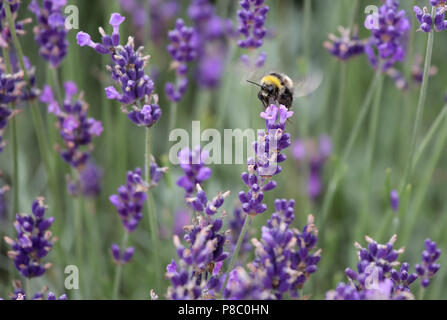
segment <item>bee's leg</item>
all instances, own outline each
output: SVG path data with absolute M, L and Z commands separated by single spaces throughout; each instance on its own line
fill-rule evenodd
M 278 100 L 279 103 L 285 106 L 289 109 L 292 107 L 293 101 L 293 94 L 288 90 L 287 90 L 282 94 L 281 94 Z
M 264 96 L 261 91 L 258 94 L 258 99 L 262 102 L 264 109 L 267 108 L 267 103 Z

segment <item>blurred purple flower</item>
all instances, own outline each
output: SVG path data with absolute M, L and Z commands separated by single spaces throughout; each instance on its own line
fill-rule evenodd
M 9 191 L 9 187 L 7 186 L 2 186 L 4 187 L 0 188 L 0 221 L 7 217 L 7 204 L 6 200 L 5 193 Z
M 308 196 L 314 201 L 316 201 L 321 193 L 323 188 L 322 178 L 324 166 L 332 151 L 332 144 L 329 136 L 323 134 L 319 139 L 317 147 L 315 142 L 310 140 L 311 141 L 296 140 L 292 146 L 292 156 L 299 162 L 309 166 L 308 187 Z
M 93 148 L 92 142 L 93 138 L 100 136 L 103 130 L 101 122 L 87 116 L 88 104 L 82 100 L 82 93 L 77 99 L 73 99 L 76 95 L 78 91 L 76 84 L 72 82 L 66 82 L 64 85 L 65 93 L 65 97 L 62 109 L 54 96 L 53 92 L 50 86 L 46 85 L 41 95 L 40 100 L 48 105 L 48 112 L 54 114 L 58 120 L 57 126 L 60 130 L 60 134 L 64 142 L 65 148 L 60 150 L 60 154 L 63 159 L 73 167 L 80 172 L 84 170 Z
M 425 239 L 425 249 L 422 254 L 422 263 L 415 266 L 415 268 L 421 280 L 421 285 L 424 289 L 429 285 L 431 280 L 440 268 L 440 264 L 436 263 L 439 258 L 441 254 L 441 250 L 437 248 L 437 244 L 433 241 L 429 239 Z
M 17 239 L 5 238 L 6 243 L 10 245 L 12 250 L 8 252 L 8 256 L 13 260 L 16 268 L 24 277 L 29 278 L 37 277 L 41 276 L 51 267 L 51 263 L 43 264 L 41 260 L 48 255 L 52 248 L 55 241 L 52 236 L 52 232 L 48 230 L 54 221 L 54 217 L 44 218 L 46 207 L 43 198 L 37 198 L 32 205 L 32 215 L 27 214 L 21 215 L 17 213 L 14 227 L 17 233 Z
M 134 252 L 134 247 L 130 247 L 126 249 L 125 249 L 122 253 L 120 248 L 117 244 L 113 244 L 111 247 L 112 255 L 113 258 L 115 263 L 120 265 L 127 264 L 132 259 Z
M 421 8 L 417 6 L 414 6 L 413 10 L 419 23 L 420 23 L 420 27 L 417 31 L 422 31 L 427 33 L 433 30 L 439 32 L 447 29 L 447 22 L 445 18 L 446 5 L 446 1 L 440 0 L 430 0 L 430 4 L 435 7 L 435 15 L 434 20 L 429 10 L 425 7 Z
M 411 25 L 410 21 L 406 15 L 404 10 L 399 10 L 399 0 L 385 0 L 383 5 L 379 9 L 378 16 L 373 17 L 378 21 L 378 26 L 371 28 L 372 35 L 365 47 L 365 52 L 368 57 L 371 64 L 374 68 L 378 67 L 380 62 L 382 70 L 387 70 L 397 62 L 404 61 L 406 54 L 406 48 L 408 37 L 408 35 Z M 367 16 L 367 22 L 372 16 Z
M 6 13 L 3 0 L 0 4 L 0 47 L 5 48 L 10 48 L 12 41 L 11 32 L 9 24 L 7 20 Z M 20 5 L 20 1 L 12 0 L 14 1 L 6 1 L 9 3 L 12 17 L 14 22 L 16 34 L 20 36 L 26 34 L 25 29 L 25 25 L 30 23 L 33 21 L 29 18 L 17 22 L 17 17 Z
M 400 198 L 397 190 L 391 190 L 390 193 L 390 203 L 392 210 L 396 212 L 399 210 Z
M 267 14 L 269 10 L 268 6 L 264 5 L 264 0 L 243 0 L 239 2 L 242 9 L 237 12 L 239 22 L 239 26 L 238 30 L 240 34 L 244 37 L 244 40 L 239 40 L 238 43 L 239 47 L 244 48 L 249 48 L 253 49 L 261 47 L 263 43 L 263 39 L 266 35 L 266 30 L 264 26 Z
M 205 162 L 208 157 L 208 153 L 200 149 L 200 147 L 196 147 L 195 149 L 191 150 L 187 148 L 180 150 L 178 157 L 180 166 L 184 172 L 185 175 L 180 177 L 177 181 L 177 185 L 185 190 L 185 198 L 189 198 L 195 191 L 196 185 L 201 183 L 209 179 L 212 173 L 211 169 L 205 166 Z
M 83 169 L 80 173 L 79 181 L 72 181 L 69 177 L 67 184 L 68 190 L 71 195 L 76 196 L 82 195 L 86 197 L 95 197 L 99 195 L 101 191 L 101 182 L 103 175 L 103 170 L 92 161 L 88 161 Z
M 122 223 L 127 232 L 131 232 L 135 230 L 143 216 L 142 212 L 144 204 L 147 198 L 146 192 L 148 187 L 146 183 L 143 179 L 141 169 L 138 168 L 133 171 L 129 171 L 127 174 L 127 180 L 126 185 L 122 185 L 117 189 L 117 193 L 109 197 L 110 202 L 115 206 L 122 221 Z
M 185 233 L 184 227 L 191 224 L 191 215 L 189 211 L 187 210 L 181 209 L 176 212 L 174 222 L 173 230 L 173 234 L 182 237 Z
M 338 29 L 340 33 L 340 37 L 338 37 L 333 34 L 329 34 L 329 41 L 324 42 L 324 46 L 330 53 L 341 61 L 345 61 L 356 56 L 363 54 L 365 50 L 365 46 L 364 41 L 359 39 L 356 31 L 351 35 L 351 29 L 346 29 L 340 26 Z
M 165 87 L 166 94 L 169 100 L 173 102 L 179 102 L 186 91 L 188 83 L 186 76 L 188 69 L 188 62 L 194 61 L 197 57 L 197 51 L 196 49 L 198 38 L 196 30 L 192 27 L 187 27 L 182 19 L 178 19 L 174 30 L 169 31 L 168 36 L 171 42 L 168 46 L 167 49 L 174 61 L 171 65 L 176 71 L 177 81 L 176 85 L 170 82 L 167 83 Z
M 66 0 L 43 0 L 43 5 L 41 8 L 37 0 L 33 0 L 29 5 L 28 9 L 36 15 L 37 25 L 34 27 L 35 39 L 40 47 L 39 52 L 44 60 L 48 61 L 52 67 L 57 68 L 60 64 L 67 53 L 68 48 L 67 33 L 65 26 L 65 17 L 62 12 L 62 10 L 66 3 Z

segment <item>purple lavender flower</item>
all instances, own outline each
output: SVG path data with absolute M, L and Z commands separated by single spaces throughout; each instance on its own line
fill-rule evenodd
M 228 52 L 227 37 L 227 22 L 215 13 L 215 7 L 211 4 L 209 0 L 192 0 L 187 10 L 189 18 L 194 22 L 194 27 L 197 33 L 197 64 L 196 77 L 199 86 L 208 89 L 215 89 L 220 83 L 224 69 L 224 63 Z
M 389 274 L 393 268 L 400 264 L 397 260 L 398 256 L 403 253 L 404 248 L 396 250 L 393 246 L 398 236 L 394 235 L 388 242 L 387 244 L 379 244 L 373 239 L 367 236 L 365 238 L 368 243 L 369 243 L 368 248 L 363 248 L 359 243 L 355 243 L 355 245 L 358 250 L 359 262 L 357 266 L 358 275 L 354 270 L 347 268 L 345 272 L 348 277 L 353 281 L 357 281 L 360 288 L 365 288 L 367 278 L 371 275 L 371 272 L 375 272 L 379 281 L 383 281 Z
M 414 63 L 412 71 L 412 78 L 417 84 L 421 85 L 423 80 L 423 65 L 422 67 L 423 60 L 422 56 L 419 54 L 417 55 L 416 55 L 414 59 Z M 438 72 L 438 67 L 434 65 L 433 64 L 430 68 L 429 73 L 429 77 L 435 76 Z
M 186 201 L 190 203 L 195 212 L 200 212 L 205 213 L 209 216 L 215 215 L 223 204 L 225 199 L 229 196 L 230 192 L 228 191 L 224 193 L 220 193 L 210 201 L 208 201 L 205 191 L 201 188 L 199 184 L 195 187 L 197 187 L 197 193 L 195 197 L 187 198 Z
M 163 0 L 147 0 L 149 7 L 149 18 L 150 26 L 146 26 L 149 30 L 151 40 L 158 45 L 166 37 L 165 30 L 167 30 L 171 24 L 174 18 L 179 14 L 180 6 L 177 0 L 161 1 Z M 144 4 L 135 0 L 121 0 L 120 2 L 122 9 L 132 15 L 132 20 L 136 33 L 136 37 L 139 43 L 143 42 L 144 33 L 143 31 L 147 23 L 147 17 L 146 19 Z
M 366 237 L 367 242 L 369 243 L 368 248 L 363 248 L 357 242 L 355 245 L 359 251 L 358 252 L 359 261 L 357 265 L 357 272 L 349 268 L 344 270 L 350 281 L 348 285 L 341 283 L 334 292 L 334 290 L 327 293 L 327 299 L 352 300 L 392 300 L 415 299 L 410 290 L 410 286 L 419 276 L 415 273 L 410 273 L 408 263 L 403 263 L 399 270 L 395 269 L 400 263 L 397 258 L 404 250 L 403 248 L 398 250 L 394 249 L 394 244 L 396 240 L 395 234 L 386 244 L 382 245 L 370 238 Z
M 254 271 L 260 274 L 264 288 L 272 291 L 276 298 L 280 299 L 287 291 L 294 297 L 298 297 L 298 290 L 302 288 L 307 279 L 317 270 L 317 265 L 320 260 L 321 250 L 314 250 L 317 242 L 317 230 L 314 224 L 313 216 L 309 216 L 307 224 L 301 232 L 295 229 L 290 228 L 290 225 L 294 219 L 294 207 L 295 203 L 293 200 L 287 201 L 284 199 L 275 201 L 275 207 L 276 211 L 268 221 L 266 226 L 262 228 L 262 236 L 261 241 L 254 239 L 252 241 L 256 249 L 256 253 L 257 257 L 253 263 Z
M 158 105 L 158 98 L 153 94 L 154 88 L 154 84 L 151 78 L 144 71 L 150 57 L 141 55 L 145 48 L 141 47 L 135 50 L 134 39 L 130 36 L 125 46 L 120 45 L 120 35 L 119 28 L 126 18 L 117 13 L 112 13 L 109 24 L 113 27 L 112 35 L 108 35 L 101 27 L 99 30 L 102 36 L 102 43 L 96 43 L 91 40 L 91 36 L 84 32 L 77 33 L 77 43 L 81 46 L 88 46 L 94 49 L 101 54 L 109 54 L 112 62 L 107 68 L 111 73 L 111 78 L 119 88 L 119 92 L 114 86 L 110 86 L 105 89 L 106 95 L 108 99 L 119 101 L 123 105 L 122 110 L 130 115 L 129 117 L 136 125 L 149 127 L 155 124 L 159 119 L 161 115 L 161 110 Z M 126 107 L 132 107 L 131 112 L 127 111 Z
M 36 16 L 38 23 L 34 28 L 35 38 L 36 41 L 40 47 L 39 52 L 44 60 L 48 61 L 56 69 L 67 54 L 68 42 L 66 38 L 67 34 L 65 27 L 65 17 L 62 12 L 62 8 L 66 5 L 66 0 L 44 0 L 41 8 L 37 0 L 33 0 L 28 7 Z
M 409 86 L 409 84 L 405 77 L 401 72 L 396 69 L 392 67 L 386 70 L 386 74 L 393 80 L 398 90 L 404 91 L 408 90 Z
M 168 32 L 168 36 L 171 42 L 168 46 L 167 49 L 174 61 L 171 65 L 177 72 L 177 87 L 172 83 L 168 82 L 165 87 L 167 98 L 173 102 L 179 102 L 186 91 L 188 82 L 185 76 L 186 76 L 188 69 L 187 63 L 193 61 L 197 58 L 197 51 L 196 49 L 198 38 L 196 30 L 192 27 L 187 27 L 182 19 L 178 19 L 174 30 Z
M 206 151 L 201 150 L 200 147 L 196 147 L 195 149 L 191 150 L 188 148 L 182 149 L 179 153 L 178 157 L 180 165 L 185 175 L 181 177 L 177 180 L 177 185 L 185 190 L 185 198 L 189 198 L 195 191 L 196 185 L 201 183 L 209 179 L 212 173 L 211 169 L 205 166 L 205 162 L 209 155 Z
M 3 1 L 0 4 L 0 47 L 5 48 L 9 48 L 12 41 L 10 28 L 9 23 L 7 19 Z M 9 1 L 4 1 L 9 3 L 10 8 L 12 17 L 15 25 L 16 34 L 20 36 L 26 34 L 25 29 L 25 25 L 31 22 L 32 20 L 28 18 L 17 22 L 17 16 L 20 4 L 20 2 L 16 0 L 11 1 L 7 0 Z
M 378 26 L 371 29 L 372 34 L 368 42 L 365 47 L 365 52 L 369 59 L 371 64 L 375 68 L 377 68 L 380 62 L 382 69 L 387 70 L 397 62 L 405 60 L 406 50 L 406 44 L 409 30 L 411 25 L 409 20 L 406 16 L 404 10 L 399 10 L 399 0 L 385 0 L 384 4 L 379 9 L 378 16 L 374 17 L 378 22 Z M 367 20 L 371 19 L 370 15 L 367 19 Z
M 168 82 L 166 83 L 165 88 L 165 92 L 168 99 L 173 102 L 179 102 L 182 98 L 183 96 L 186 92 L 188 85 L 188 79 L 185 77 L 178 77 L 177 83 L 177 87 L 174 83 Z
M 420 27 L 417 31 L 422 31 L 428 33 L 433 30 L 439 32 L 447 29 L 447 22 L 445 18 L 446 1 L 430 1 L 431 5 L 435 8 L 435 15 L 434 20 L 429 10 L 425 7 L 421 8 L 417 6 L 414 6 L 413 10 L 419 23 L 420 23 Z
M 396 212 L 399 210 L 400 198 L 397 190 L 392 190 L 390 193 L 390 203 L 392 210 Z
M 44 219 L 46 208 L 43 198 L 37 198 L 32 205 L 32 211 L 33 215 L 25 214 L 23 215 L 17 214 L 14 224 L 17 234 L 17 239 L 15 240 L 5 236 L 5 241 L 10 245 L 12 250 L 8 252 L 8 256 L 13 260 L 17 269 L 24 277 L 29 278 L 38 277 L 43 275 L 47 269 L 51 267 L 51 263 L 43 264 L 41 260 L 48 255 L 52 248 L 55 241 L 49 229 L 55 219 L 52 217 Z
M 340 34 L 340 37 L 335 36 L 334 34 L 329 34 L 329 41 L 324 42 L 324 47 L 334 56 L 340 60 L 343 61 L 349 60 L 351 58 L 363 54 L 365 51 L 365 46 L 364 41 L 359 39 L 356 31 L 355 30 L 351 36 L 351 29 L 346 29 L 340 26 L 338 29 Z
M 365 299 L 365 295 L 364 291 L 358 291 L 356 287 L 352 284 L 338 283 L 337 288 L 326 293 L 326 300 L 363 300 Z
M 128 232 L 132 232 L 137 228 L 138 222 L 142 219 L 143 215 L 142 212 L 144 204 L 147 198 L 146 192 L 148 187 L 146 183 L 143 179 L 141 169 L 138 168 L 133 171 L 129 171 L 127 174 L 127 180 L 126 184 L 119 187 L 117 191 L 117 194 L 110 196 L 109 201 L 115 206 L 122 221 L 123 226 Z
M 206 285 L 203 279 L 199 284 L 193 273 L 188 272 L 186 266 L 182 268 L 178 268 L 174 260 L 170 263 L 167 267 L 166 277 L 170 280 L 172 285 L 168 288 L 167 297 L 172 300 L 196 300 L 202 297 L 203 291 Z
M 433 241 L 429 239 L 425 239 L 425 249 L 422 254 L 422 263 L 415 266 L 415 268 L 421 280 L 421 285 L 424 289 L 429 285 L 431 280 L 438 271 L 440 269 L 440 265 L 436 262 L 439 258 L 441 254 L 441 250 L 437 248 L 437 244 Z
M 66 82 L 64 86 L 65 90 L 65 97 L 62 109 L 54 97 L 52 89 L 47 85 L 45 86 L 40 100 L 48 105 L 48 112 L 57 116 L 58 121 L 57 125 L 60 131 L 60 135 L 64 141 L 65 149 L 60 150 L 61 157 L 69 164 L 80 172 L 83 171 L 92 151 L 92 141 L 94 137 L 99 137 L 103 130 L 101 122 L 87 116 L 88 105 L 82 100 L 82 93 L 79 98 L 73 101 L 73 97 L 77 95 L 78 90 L 76 84 L 72 82 Z
M 9 186 L 2 186 L 4 187 L 0 188 L 0 221 L 2 221 L 5 217 L 6 219 L 7 211 L 7 205 L 6 200 L 5 193 L 9 191 Z
M 168 171 L 168 167 L 159 167 L 153 156 L 151 154 L 150 173 L 151 180 L 150 183 L 149 188 L 157 186 L 159 182 L 162 178 L 164 174 Z
M 187 69 L 186 63 L 193 61 L 197 58 L 197 53 L 196 49 L 197 43 L 197 37 L 196 30 L 192 27 L 187 27 L 182 19 L 178 19 L 175 26 L 174 30 L 169 31 L 168 36 L 171 42 L 168 46 L 167 49 L 171 56 L 174 60 L 180 63 L 177 70 L 180 74 L 184 74 Z
M 324 166 L 332 152 L 332 144 L 329 136 L 323 134 L 318 141 L 318 147 L 314 141 L 307 141 L 297 140 L 292 147 L 292 156 L 301 163 L 304 163 L 309 166 L 308 187 L 308 196 L 314 201 L 316 201 L 321 193 L 323 188 L 322 178 Z
M 394 283 L 394 290 L 397 292 L 410 292 L 410 287 L 409 287 L 418 277 L 419 276 L 415 273 L 409 273 L 409 264 L 407 263 L 403 263 L 399 271 L 395 270 L 396 269 L 391 270 L 391 279 Z
M 129 247 L 122 252 L 120 248 L 117 244 L 113 244 L 111 247 L 112 255 L 113 258 L 115 263 L 120 265 L 127 264 L 132 259 L 134 252 L 134 247 Z
M 241 191 L 239 194 L 239 199 L 242 204 L 242 209 L 248 214 L 252 216 L 265 212 L 268 207 L 262 203 L 264 196 L 264 192 L 272 190 L 276 187 L 276 183 L 271 177 L 278 174 L 283 170 L 278 164 L 286 160 L 286 156 L 280 152 L 290 146 L 290 134 L 285 132 L 285 126 L 288 119 L 293 116 L 293 112 L 288 110 L 285 106 L 281 105 L 278 107 L 272 104 L 268 107 L 260 114 L 261 118 L 265 119 L 266 130 L 258 133 L 258 138 L 254 146 L 256 158 L 248 160 L 248 173 L 244 172 L 241 176 L 242 180 L 249 190 L 247 192 Z
M 69 193 L 74 196 L 82 195 L 88 197 L 95 197 L 99 195 L 101 191 L 101 180 L 103 176 L 103 172 L 101 168 L 97 166 L 94 162 L 88 161 L 80 174 L 78 181 L 72 181 L 69 177 L 68 180 L 67 185 Z
M 215 299 L 214 292 L 220 289 L 222 281 L 220 274 L 220 269 L 224 260 L 228 257 L 228 253 L 224 251 L 224 247 L 228 242 L 228 232 L 221 231 L 223 224 L 221 219 L 214 219 L 210 216 L 204 217 L 200 214 L 191 226 L 184 226 L 187 233 L 185 236 L 186 248 L 180 241 L 178 236 L 174 236 L 174 241 L 180 261 L 180 266 L 179 268 L 174 260 L 167 267 L 166 277 L 170 280 L 172 285 L 168 289 L 167 298 L 175 300 L 194 299 Z
M 263 288 L 261 279 L 255 278 L 253 274 L 249 273 L 242 267 L 237 267 L 229 273 L 229 280 L 224 292 L 223 297 L 228 300 L 270 300 L 275 298 L 270 291 Z
M 0 105 L 0 153 L 2 152 L 5 145 L 5 143 L 3 140 L 3 133 L 5 130 L 9 120 L 11 119 L 14 114 L 13 111 L 8 108 L 8 107 Z
M 37 292 L 32 296 L 32 300 L 45 300 L 45 294 L 47 294 L 47 296 L 46 300 L 67 300 L 67 298 L 66 294 L 61 295 L 58 299 L 56 296 L 53 292 L 49 291 L 48 292 L 48 287 L 45 286 L 41 291 Z M 27 300 L 27 297 L 21 282 L 17 280 L 13 281 L 14 292 L 9 294 L 10 299 L 13 300 Z M 2 300 L 1 297 L 0 300 Z
M 191 224 L 191 215 L 189 211 L 187 210 L 181 209 L 176 212 L 174 222 L 173 230 L 173 234 L 182 237 L 185 233 L 184 227 Z
M 238 30 L 240 34 L 244 37 L 244 40 L 239 40 L 238 43 L 239 47 L 244 48 L 251 48 L 253 49 L 261 47 L 263 43 L 263 39 L 266 35 L 266 30 L 264 26 L 267 14 L 269 10 L 268 6 L 264 5 L 264 0 L 243 0 L 239 2 L 242 9 L 237 12 L 238 17 L 239 21 L 239 26 Z
M 30 65 L 29 60 L 25 58 L 25 66 L 27 69 L 30 79 L 30 88 L 27 88 L 23 70 L 20 70 L 15 55 L 11 55 L 11 60 L 12 74 L 6 73 L 6 67 L 2 58 L 0 58 L 0 106 L 5 107 L 5 104 L 16 103 L 33 99 L 39 94 L 39 90 L 35 88 L 35 79 L 34 75 L 35 71 L 34 67 Z
M 156 99 L 152 104 L 145 104 L 141 109 L 134 106 L 132 111 L 128 112 L 128 118 L 134 123 L 138 126 L 150 127 L 154 125 L 161 118 L 162 112 L 160 108 Z M 126 113 L 128 111 L 122 110 Z

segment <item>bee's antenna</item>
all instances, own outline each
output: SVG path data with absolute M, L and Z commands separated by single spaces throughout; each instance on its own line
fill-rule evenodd
M 253 81 L 249 80 L 246 81 L 252 84 L 256 85 L 260 87 L 263 87 L 261 85 Z

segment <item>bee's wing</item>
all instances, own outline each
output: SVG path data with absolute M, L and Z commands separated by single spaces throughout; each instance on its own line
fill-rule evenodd
M 295 82 L 294 89 L 294 96 L 295 98 L 299 98 L 304 97 L 312 93 L 318 89 L 320 87 L 323 80 L 323 75 L 321 71 L 316 71 L 299 80 Z

